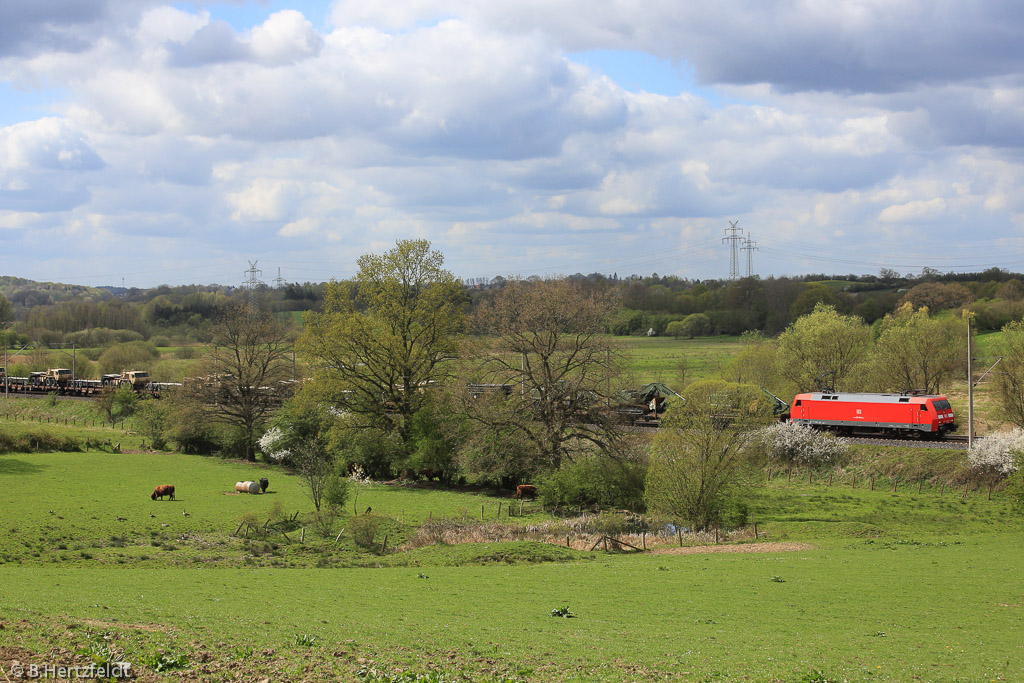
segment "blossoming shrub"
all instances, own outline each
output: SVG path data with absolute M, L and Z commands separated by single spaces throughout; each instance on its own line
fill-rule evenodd
M 1011 431 L 996 433 L 975 441 L 973 447 L 968 453 L 968 459 L 972 468 L 984 473 L 1008 476 L 1018 471 L 1021 459 L 1024 454 L 1024 430 L 1018 428 Z
M 757 441 L 761 444 L 770 460 L 774 462 L 793 465 L 816 467 L 838 464 L 847 453 L 847 447 L 832 434 L 819 431 L 811 427 L 790 422 L 772 424 L 757 431 Z

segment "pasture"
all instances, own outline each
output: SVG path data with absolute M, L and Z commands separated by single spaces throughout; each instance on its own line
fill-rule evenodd
M 383 555 L 359 548 L 344 534 L 337 544 L 307 530 L 306 543 L 275 537 L 247 539 L 230 536 L 242 515 L 253 511 L 262 520 L 276 503 L 307 521 L 313 509 L 296 478 L 276 468 L 178 454 L 94 453 L 0 455 L 0 665 L 65 657 L 80 662 L 105 650 L 121 653 L 151 680 L 347 680 L 399 680 L 398 671 L 433 672 L 427 680 L 584 681 L 680 680 L 715 681 L 1017 680 L 1024 676 L 1024 590 L 1017 578 L 1024 551 L 1018 541 L 1024 525 L 997 491 L 991 502 L 981 490 L 962 495 L 930 486 L 876 489 L 779 476 L 751 500 L 751 513 L 769 542 L 718 547 L 746 552 L 676 554 L 669 544 L 652 553 L 584 552 L 529 542 L 433 546 Z M 427 518 L 491 517 L 511 499 L 485 493 L 375 484 L 361 487 L 356 507 L 387 515 L 397 544 Z M 230 495 L 235 480 L 269 477 L 268 495 Z M 148 494 L 156 483 L 175 483 L 177 501 L 150 501 Z M 547 519 L 534 503 L 525 503 L 527 516 L 511 522 L 533 523 Z M 566 605 L 576 618 L 552 618 L 551 611 Z
M 705 337 L 692 339 L 675 339 L 669 336 L 655 337 L 617 337 L 611 338 L 622 347 L 626 372 L 633 375 L 640 384 L 658 381 L 664 382 L 677 391 L 682 389 L 681 377 L 691 381 L 718 377 L 727 369 L 732 359 L 742 346 L 738 336 Z

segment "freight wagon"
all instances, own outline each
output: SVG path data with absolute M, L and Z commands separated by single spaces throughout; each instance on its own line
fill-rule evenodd
M 846 393 L 838 392 L 816 392 L 800 394 L 794 397 L 789 418 L 792 422 L 843 433 L 868 432 L 917 437 L 937 437 L 956 428 L 954 413 L 945 396 L 909 393 L 899 394 Z

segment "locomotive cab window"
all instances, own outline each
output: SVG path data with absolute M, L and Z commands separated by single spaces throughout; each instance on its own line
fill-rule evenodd
M 795 406 L 800 406 L 802 405 L 802 401 L 801 400 L 797 400 L 795 403 Z
M 920 406 L 920 410 L 923 411 L 928 411 L 928 407 L 927 404 L 921 404 Z

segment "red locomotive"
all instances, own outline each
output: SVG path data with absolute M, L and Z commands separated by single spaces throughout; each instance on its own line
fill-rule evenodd
M 849 393 L 824 391 L 796 395 L 790 408 L 790 421 L 843 433 L 867 431 L 918 437 L 937 437 L 956 428 L 953 411 L 946 397 L 942 395 Z

